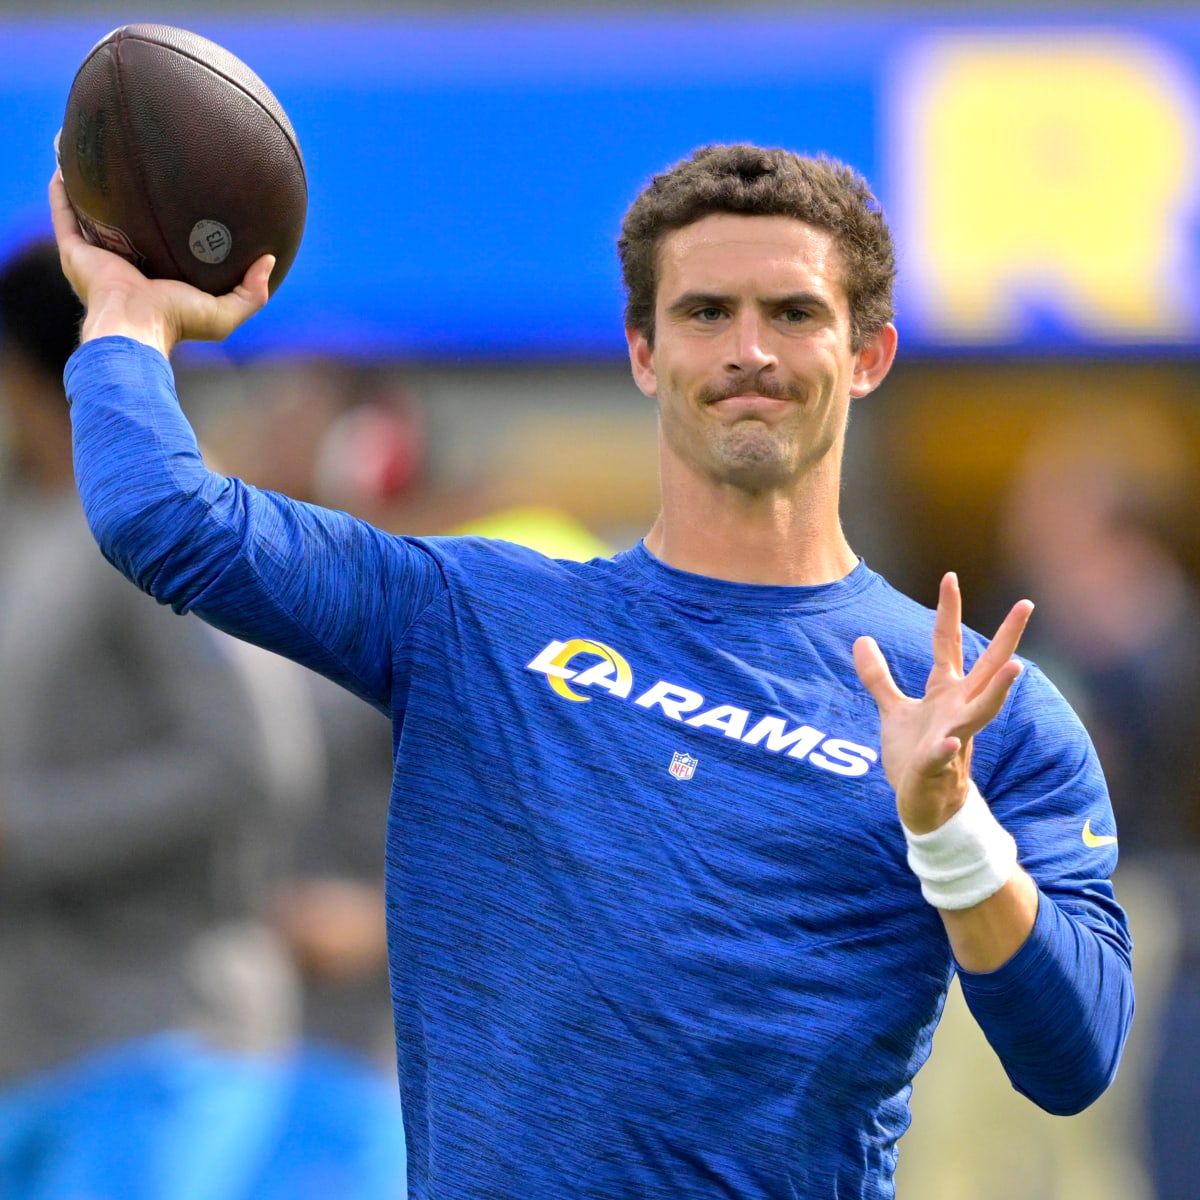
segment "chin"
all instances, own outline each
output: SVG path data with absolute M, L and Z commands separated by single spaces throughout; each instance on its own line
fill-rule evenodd
M 755 485 L 761 488 L 777 487 L 795 475 L 796 466 L 790 446 L 782 443 L 777 438 L 765 435 L 767 431 L 763 430 L 757 434 L 750 431 L 733 431 L 733 435 L 722 439 L 722 444 L 714 448 L 719 473 L 726 480 L 739 486 Z
M 785 487 L 794 482 L 797 474 L 794 464 L 781 462 L 778 458 L 750 458 L 744 456 L 736 458 L 724 458 L 717 466 L 715 477 L 721 482 L 748 493 L 760 493 Z

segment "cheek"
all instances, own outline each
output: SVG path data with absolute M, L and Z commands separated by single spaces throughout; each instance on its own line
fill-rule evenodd
M 654 364 L 660 393 L 666 392 L 673 396 L 685 396 L 696 389 L 712 371 L 694 356 L 679 353 L 676 347 L 676 352 L 670 355 L 661 353 L 656 355 Z
M 695 436 L 691 431 L 695 422 L 691 418 L 691 411 L 684 386 L 676 375 L 668 372 L 659 372 L 656 398 L 660 427 L 666 440 L 677 447 Z
M 697 419 L 695 397 L 697 389 L 696 381 L 675 367 L 662 369 L 657 376 L 657 401 L 660 417 L 664 424 L 685 428 L 695 424 Z

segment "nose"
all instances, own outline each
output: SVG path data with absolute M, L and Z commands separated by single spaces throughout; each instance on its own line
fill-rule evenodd
M 776 366 L 778 361 L 772 346 L 770 325 L 757 310 L 743 309 L 731 324 L 731 341 L 726 368 L 731 374 L 758 373 Z

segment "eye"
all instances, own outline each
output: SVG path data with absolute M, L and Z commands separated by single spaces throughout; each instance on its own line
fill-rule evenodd
M 809 315 L 806 310 L 798 308 L 790 308 L 782 311 L 780 315 L 781 319 L 786 323 L 791 324 L 797 324 L 802 322 L 807 319 Z
M 724 310 L 717 306 L 713 305 L 708 305 L 693 311 L 693 318 L 703 323 L 712 323 L 718 321 L 725 315 Z

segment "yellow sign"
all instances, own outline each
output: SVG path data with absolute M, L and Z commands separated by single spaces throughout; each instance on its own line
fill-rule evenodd
M 1092 30 L 941 32 L 922 37 L 899 55 L 890 93 L 890 211 L 900 251 L 901 315 L 921 325 L 922 340 L 995 343 L 1024 341 L 1037 320 L 1094 339 L 1165 342 L 1195 333 L 1200 311 L 1195 295 L 1197 230 L 1200 226 L 1200 99 L 1194 79 L 1170 47 L 1137 34 Z

